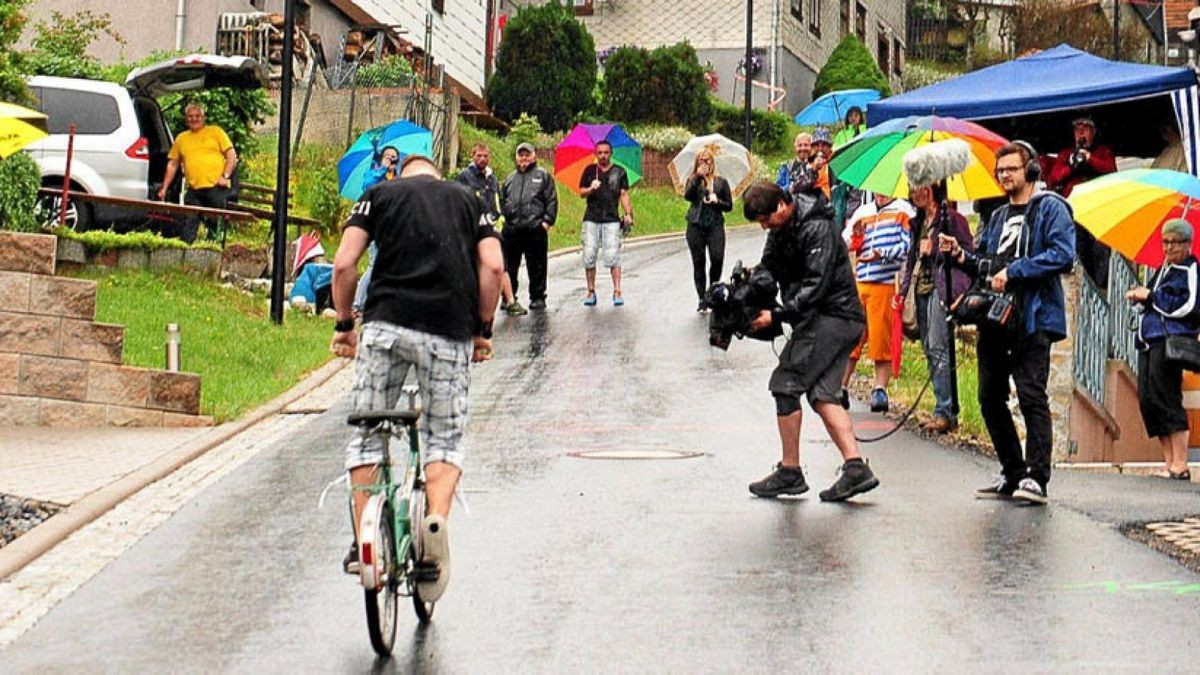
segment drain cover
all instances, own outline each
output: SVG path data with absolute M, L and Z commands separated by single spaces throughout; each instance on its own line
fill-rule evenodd
M 677 450 L 651 450 L 601 450 L 574 452 L 568 453 L 568 456 L 585 459 L 624 460 L 662 460 L 685 459 L 700 457 L 705 453 Z

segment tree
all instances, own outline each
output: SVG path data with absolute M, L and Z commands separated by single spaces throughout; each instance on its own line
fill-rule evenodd
M 1105 58 L 1112 58 L 1112 22 L 1094 5 L 1081 5 L 1076 8 L 1065 7 L 1056 0 L 1019 0 L 1017 7 L 1011 12 L 1010 25 L 1014 53 L 1020 55 L 1030 51 L 1050 48 L 1065 42 L 1078 49 Z M 1120 32 L 1121 59 L 1145 61 L 1147 52 L 1146 38 L 1140 31 L 1127 27 Z
M 87 9 L 69 16 L 52 10 L 50 22 L 38 21 L 35 25 L 35 34 L 28 58 L 32 71 L 39 75 L 93 79 L 101 79 L 103 70 L 100 61 L 86 52 L 101 34 L 106 34 L 123 46 L 125 41 L 112 27 L 110 17 L 107 13 L 98 15 Z
M 564 130 L 591 105 L 597 74 L 596 52 L 593 39 L 584 26 L 574 18 L 573 11 L 556 0 L 545 5 L 522 8 L 506 25 L 504 39 L 497 52 L 496 69 L 487 87 L 487 100 L 499 116 L 511 121 L 526 113 L 536 117 L 547 131 Z
M 604 106 L 610 118 L 624 122 L 649 122 L 667 125 L 681 125 L 696 131 L 705 129 L 712 112 L 704 66 L 700 65 L 694 47 L 684 42 L 669 46 L 660 47 L 652 51 L 628 46 L 617 49 L 606 59 L 603 86 Z
M 812 94 L 814 99 L 832 91 L 858 88 L 875 89 L 884 97 L 890 96 L 891 92 L 888 80 L 862 42 L 854 34 L 847 34 L 839 43 L 816 78 Z
M 29 72 L 22 55 L 13 48 L 20 38 L 26 19 L 22 10 L 31 0 L 6 0 L 0 3 L 0 100 L 22 104 L 29 104 L 33 102 L 30 94 L 25 84 L 25 80 Z

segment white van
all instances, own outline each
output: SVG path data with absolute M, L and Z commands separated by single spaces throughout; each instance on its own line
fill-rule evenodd
M 250 89 L 267 86 L 268 71 L 253 58 L 195 54 L 159 62 L 130 72 L 124 85 L 83 79 L 36 76 L 27 83 L 38 103 L 37 109 L 48 116 L 50 136 L 25 148 L 40 166 L 43 186 L 61 189 L 66 171 L 69 124 L 77 126 L 71 164 L 71 191 L 144 200 L 155 199 L 167 165 L 167 154 L 174 139 L 156 99 L 164 94 L 219 87 Z M 68 213 L 68 225 L 79 231 L 129 218 L 145 218 L 135 210 L 72 200 Z M 60 201 L 57 197 L 42 199 L 38 209 L 56 221 Z

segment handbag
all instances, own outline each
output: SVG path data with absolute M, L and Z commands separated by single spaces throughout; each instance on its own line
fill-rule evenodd
M 1182 335 L 1167 336 L 1165 343 L 1165 356 L 1168 361 L 1186 370 L 1193 372 L 1200 372 L 1200 340 Z
M 915 286 L 916 288 L 916 277 L 920 274 L 921 262 L 919 258 L 915 265 L 911 280 L 904 301 L 903 309 L 901 314 L 902 326 L 902 333 L 907 340 L 917 340 L 921 338 L 917 315 Z

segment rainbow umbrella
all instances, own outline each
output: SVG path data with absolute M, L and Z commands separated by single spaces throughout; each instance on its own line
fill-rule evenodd
M 835 150 L 829 166 L 838 179 L 865 190 L 897 197 L 908 198 L 909 190 L 903 167 L 903 156 L 910 150 L 929 143 L 953 138 L 965 141 L 970 147 L 972 160 L 965 171 L 948 179 L 947 186 L 949 200 L 966 201 L 1004 195 L 994 176 L 995 162 L 994 151 L 1009 141 L 979 125 L 955 118 L 931 116 L 912 116 L 890 120 L 869 129 Z
M 554 172 L 556 179 L 579 195 L 579 182 L 584 168 L 596 162 L 595 153 L 595 145 L 602 140 L 606 140 L 612 145 L 613 153 L 612 162 L 626 170 L 631 187 L 642 177 L 641 165 L 642 147 L 630 137 L 620 125 L 612 124 L 577 124 L 567 136 L 555 148 Z
M 1161 225 L 1169 219 L 1184 218 L 1200 230 L 1200 179 L 1185 173 L 1164 169 L 1130 169 L 1102 176 L 1074 187 L 1068 200 L 1074 212 L 1075 220 L 1088 230 L 1099 240 L 1135 263 L 1157 267 L 1162 265 L 1164 258 L 1161 243 Z M 1193 238 L 1193 252 L 1200 255 L 1200 238 Z
M 47 136 L 47 116 L 39 112 L 10 103 L 0 102 L 0 158 L 6 158 L 29 144 Z

